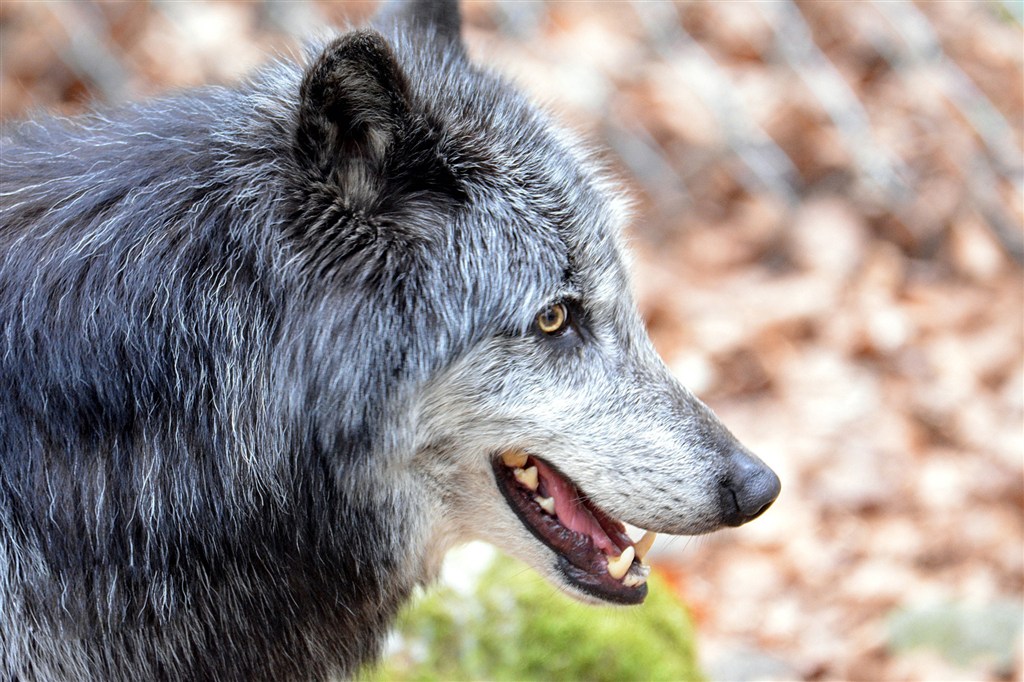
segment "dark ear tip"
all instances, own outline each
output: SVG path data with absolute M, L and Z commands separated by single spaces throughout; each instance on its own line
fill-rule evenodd
M 387 41 L 381 34 L 373 30 L 359 29 L 347 33 L 328 44 L 307 72 L 303 84 L 302 98 L 305 102 L 337 98 L 358 100 L 369 95 L 391 100 L 397 96 L 401 99 L 405 98 L 407 91 L 405 78 Z
M 358 28 L 333 39 L 323 51 L 323 55 L 344 55 L 354 53 L 390 55 L 390 49 L 384 36 L 372 29 Z
M 379 64 L 394 64 L 394 58 L 387 42 L 381 34 L 375 31 L 366 29 L 358 29 L 340 36 L 329 43 L 322 51 L 314 64 L 307 73 L 307 80 L 335 75 L 348 67 L 362 68 Z
M 409 84 L 387 40 L 377 31 L 360 29 L 345 34 L 329 43 L 307 69 L 300 88 L 297 139 L 300 153 L 317 167 L 323 169 L 343 158 L 367 158 L 379 156 L 401 129 L 411 105 Z

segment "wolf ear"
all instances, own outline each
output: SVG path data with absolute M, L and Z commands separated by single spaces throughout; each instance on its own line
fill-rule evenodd
M 377 19 L 384 22 L 392 21 L 409 25 L 419 30 L 433 30 L 436 35 L 451 44 L 456 44 L 461 51 L 461 17 L 458 0 L 387 0 L 378 14 Z
M 389 46 L 379 33 L 363 30 L 347 34 L 330 43 L 306 72 L 301 87 L 296 141 L 303 158 L 326 174 L 343 162 L 361 162 L 376 166 L 381 162 L 409 119 L 410 93 L 408 83 Z

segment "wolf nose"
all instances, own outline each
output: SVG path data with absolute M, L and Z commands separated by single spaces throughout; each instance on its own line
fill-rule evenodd
M 724 523 L 730 526 L 739 526 L 761 515 L 776 500 L 781 488 L 781 482 L 775 473 L 757 458 L 743 450 L 738 450 L 730 455 L 727 476 L 721 488 L 721 495 L 724 512 Z

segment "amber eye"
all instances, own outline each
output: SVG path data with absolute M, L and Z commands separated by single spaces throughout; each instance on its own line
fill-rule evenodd
M 561 303 L 555 303 L 550 306 L 537 315 L 536 322 L 540 330 L 546 334 L 552 335 L 557 334 L 564 330 L 568 322 L 568 311 L 565 305 Z

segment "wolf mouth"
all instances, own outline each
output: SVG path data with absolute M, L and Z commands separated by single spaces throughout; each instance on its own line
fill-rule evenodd
M 649 531 L 635 544 L 628 536 L 622 523 L 610 517 L 590 501 L 571 480 L 546 461 L 520 450 L 511 450 L 494 459 L 493 466 L 497 484 L 509 505 L 526 527 L 558 556 L 557 567 L 568 583 L 587 594 L 605 601 L 624 604 L 635 604 L 643 601 L 647 593 L 646 582 L 650 568 L 642 561 L 656 534 Z

